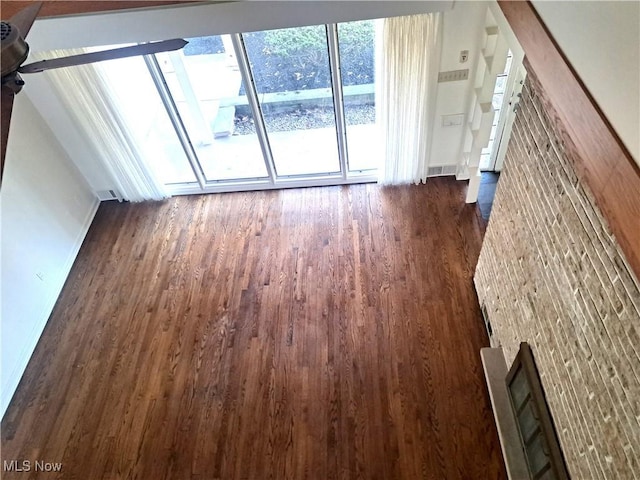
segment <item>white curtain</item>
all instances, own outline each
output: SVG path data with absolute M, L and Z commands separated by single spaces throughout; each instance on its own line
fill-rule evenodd
M 148 200 L 159 200 L 170 197 L 158 172 L 154 171 L 153 160 L 133 134 L 134 130 L 121 113 L 121 100 L 112 88 L 100 63 L 51 70 L 40 74 L 45 75 L 78 128 L 93 148 L 97 161 L 102 163 L 112 177 L 117 189 L 125 200 L 136 202 Z M 87 53 L 79 49 L 75 50 L 52 51 L 36 55 L 40 59 Z
M 435 112 L 435 100 L 441 48 L 442 14 L 437 12 L 429 14 L 390 18 L 384 20 L 378 76 L 379 80 L 377 95 L 378 115 L 383 145 L 381 163 L 378 172 L 380 183 L 387 184 L 417 183 L 426 181 Z

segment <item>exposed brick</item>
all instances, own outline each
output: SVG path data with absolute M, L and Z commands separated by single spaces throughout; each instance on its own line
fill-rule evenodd
M 567 153 L 564 141 L 531 82 L 526 81 L 490 220 L 474 279 L 480 302 L 486 306 L 497 339 L 503 347 L 507 361 L 512 362 L 522 340 L 531 345 L 570 473 L 573 478 L 640 478 L 640 311 L 640 287 L 587 186 L 581 182 Z

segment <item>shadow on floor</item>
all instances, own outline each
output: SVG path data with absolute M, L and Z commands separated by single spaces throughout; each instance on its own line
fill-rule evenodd
M 500 172 L 482 172 L 482 176 L 477 203 L 481 213 L 482 218 L 486 221 L 488 221 L 492 207 L 496 188 L 500 176 Z

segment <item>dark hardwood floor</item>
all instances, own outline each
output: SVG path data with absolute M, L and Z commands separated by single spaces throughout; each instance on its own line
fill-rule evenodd
M 433 179 L 425 186 L 382 188 L 374 184 L 172 198 L 164 203 L 102 205 L 34 355 L 2 423 L 2 460 L 30 460 L 30 474 L 3 472 L 2 478 L 127 479 L 503 479 L 505 475 L 478 352 L 488 343 L 471 280 L 481 243 L 482 225 L 474 205 L 464 205 L 465 185 L 450 179 Z M 35 460 L 63 463 L 61 474 L 33 472 Z

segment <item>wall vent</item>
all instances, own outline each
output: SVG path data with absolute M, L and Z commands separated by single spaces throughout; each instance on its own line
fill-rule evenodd
M 457 172 L 457 165 L 446 165 L 444 166 L 437 166 L 429 167 L 427 173 L 427 177 L 444 176 L 455 175 Z
M 440 83 L 444 82 L 457 81 L 467 80 L 469 76 L 469 69 L 464 69 L 460 70 L 455 70 L 449 71 L 439 72 L 438 77 L 438 82 Z
M 481 312 L 491 346 L 495 348 L 500 346 L 500 342 L 498 340 L 494 335 L 493 328 L 490 322 L 486 306 L 483 302 L 481 308 Z
M 114 200 L 122 201 L 122 198 L 116 190 L 100 190 L 102 191 L 97 191 L 97 195 L 99 200 L 101 201 L 105 201 Z

